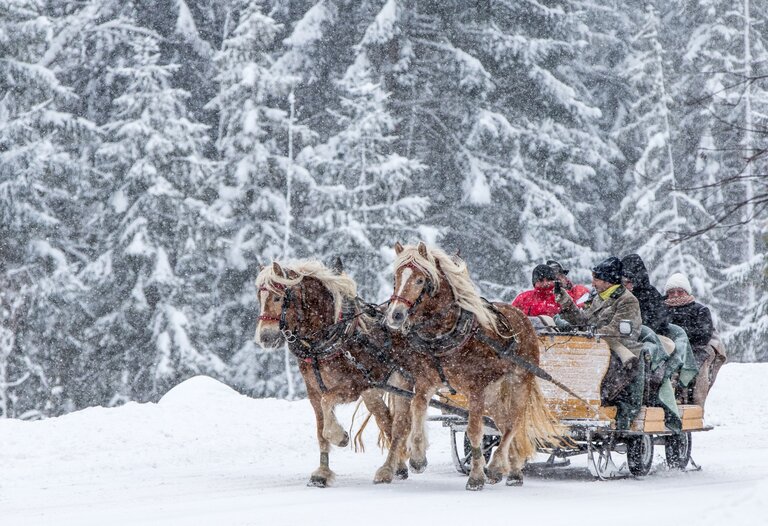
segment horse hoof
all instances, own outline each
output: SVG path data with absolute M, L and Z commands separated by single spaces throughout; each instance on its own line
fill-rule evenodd
M 507 478 L 506 485 L 509 486 L 522 486 L 523 484 L 523 480 L 522 476 L 515 476 L 511 475 Z
M 376 473 L 373 480 L 374 484 L 388 484 L 392 482 L 393 478 L 391 469 L 387 467 L 381 467 Z
M 307 484 L 308 487 L 312 487 L 323 488 L 327 487 L 327 480 L 326 478 L 313 475 L 310 480 Z
M 475 479 L 470 477 L 467 482 L 466 486 L 466 490 L 471 491 L 479 491 L 483 489 L 484 485 L 484 479 Z
M 426 457 L 422 460 L 415 460 L 412 458 L 408 460 L 412 470 L 416 473 L 423 473 L 426 469 L 428 463 Z
M 485 473 L 488 483 L 493 485 L 499 483 L 503 478 L 503 473 L 486 469 Z
M 395 473 L 395 477 L 400 480 L 407 480 L 409 475 L 409 471 L 407 467 L 403 466 L 403 467 L 397 469 Z

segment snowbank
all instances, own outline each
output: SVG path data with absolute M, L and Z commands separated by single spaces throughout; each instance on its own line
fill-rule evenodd
M 0 514 L 3 524 L 131 524 L 316 524 L 334 518 L 341 521 L 360 520 L 367 524 L 413 524 L 426 520 L 440 524 L 496 520 L 526 524 L 562 524 L 598 520 L 617 521 L 623 525 L 673 524 L 768 524 L 765 511 L 768 507 L 768 410 L 763 403 L 768 386 L 768 364 L 729 364 L 724 367 L 708 403 L 706 419 L 716 429 L 694 435 L 693 457 L 704 469 L 699 472 L 668 471 L 663 465 L 663 447 L 656 447 L 655 469 L 648 477 L 595 483 L 585 472 L 583 458 L 574 458 L 573 467 L 549 477 L 528 476 L 523 487 L 488 486 L 478 494 L 464 491 L 464 480 L 451 466 L 447 430 L 432 422 L 428 472 L 383 487 L 370 483 L 384 456 L 376 447 L 375 425 L 366 430 L 367 453 L 355 453 L 348 449 L 331 451 L 331 466 L 338 475 L 335 487 L 327 489 L 306 488 L 305 483 L 318 462 L 313 413 L 307 401 L 253 400 L 208 377 L 194 377 L 173 389 L 157 404 L 129 404 L 115 409 L 92 408 L 42 422 L 1 421 Z M 349 424 L 353 406 L 339 409 L 340 421 Z

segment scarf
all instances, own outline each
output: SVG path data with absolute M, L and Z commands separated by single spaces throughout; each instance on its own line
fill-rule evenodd
M 673 297 L 674 298 L 668 298 L 664 301 L 666 305 L 672 307 L 680 307 L 694 302 L 695 298 L 689 294 L 685 294 L 685 295 Z
M 617 284 L 610 287 L 602 292 L 599 293 L 600 298 L 604 301 L 606 301 L 620 286 L 621 285 Z

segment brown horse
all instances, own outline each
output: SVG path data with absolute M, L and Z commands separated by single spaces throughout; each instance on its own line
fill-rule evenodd
M 391 340 L 387 329 L 359 311 L 356 299 L 356 283 L 339 269 L 332 270 L 315 261 L 301 261 L 287 269 L 275 262 L 270 266 L 262 268 L 256 280 L 261 308 L 255 339 L 262 347 L 273 348 L 287 341 L 289 348 L 299 361 L 299 368 L 305 382 L 309 399 L 316 416 L 317 434 L 320 451 L 320 466 L 312 473 L 308 486 L 326 487 L 335 477 L 329 466 L 330 443 L 343 448 L 349 441 L 349 436 L 340 425 L 335 415 L 335 405 L 356 401 L 360 396 L 374 417 L 387 442 L 392 440 L 392 416 L 376 384 L 385 382 L 394 371 L 382 354 Z M 405 465 L 405 445 L 399 448 L 395 476 L 406 479 L 409 471 Z M 393 411 L 408 413 L 408 404 L 398 399 L 393 406 Z
M 503 355 L 512 352 L 533 365 L 539 364 L 539 345 L 533 326 L 521 311 L 506 304 L 489 304 L 478 295 L 463 261 L 449 256 L 439 249 L 426 247 L 423 243 L 405 247 L 396 243 L 395 288 L 385 318 L 389 327 L 403 332 L 409 346 L 394 348 L 399 353 L 417 353 L 422 356 L 410 370 L 415 382 L 415 396 L 411 403 L 411 466 L 426 466 L 426 438 L 423 431 L 428 402 L 439 387 L 448 386 L 467 396 L 469 415 L 467 432 L 472 452 L 471 469 L 466 489 L 481 490 L 485 482 L 485 460 L 481 450 L 484 412 L 491 416 L 501 434 L 500 442 L 487 469 L 489 483 L 497 483 L 506 475 L 508 485 L 522 485 L 522 469 L 527 459 L 534 456 L 538 442 L 557 442 L 558 431 L 533 375 Z

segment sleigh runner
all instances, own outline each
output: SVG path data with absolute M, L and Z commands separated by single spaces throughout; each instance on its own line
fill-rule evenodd
M 628 475 L 615 467 L 611 453 L 626 454 L 629 474 L 640 476 L 648 474 L 652 466 L 654 445 L 664 446 L 667 464 L 671 468 L 684 469 L 690 464 L 699 469 L 691 458 L 692 432 L 709 431 L 711 426 L 705 426 L 703 407 L 696 405 L 678 405 L 683 428 L 680 434 L 666 428 L 664 411 L 661 407 L 643 406 L 627 430 L 616 429 L 617 407 L 601 405 L 600 387 L 610 362 L 610 351 L 606 341 L 593 335 L 545 333 L 539 335 L 541 368 L 570 389 L 582 399 L 575 397 L 549 381 L 536 378 L 549 409 L 556 417 L 569 440 L 567 445 L 553 448 L 542 445 L 538 452 L 549 454 L 549 458 L 541 467 L 569 466 L 569 457 L 586 453 L 588 457 L 588 468 L 599 480 Z M 470 454 L 469 444 L 464 434 L 467 422 L 465 417 L 444 412 L 429 419 L 440 421 L 451 430 L 452 457 L 457 471 L 467 474 Z M 498 442 L 498 432 L 491 424 L 484 427 L 483 452 L 487 459 Z M 466 397 L 459 393 L 453 395 L 442 389 L 435 398 L 458 408 L 467 408 Z

